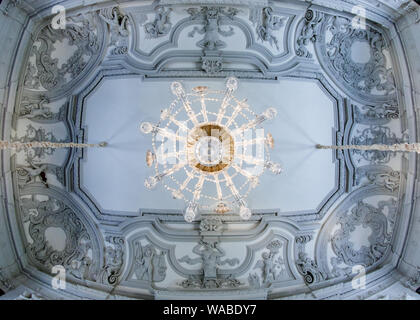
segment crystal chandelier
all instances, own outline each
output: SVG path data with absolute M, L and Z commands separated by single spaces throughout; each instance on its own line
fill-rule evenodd
M 232 77 L 227 79 L 225 91 L 213 90 L 204 86 L 196 87 L 188 94 L 180 82 L 173 82 L 170 87 L 175 98 L 167 109 L 162 110 L 159 122 L 155 124 L 148 122 L 141 123 L 140 128 L 144 134 L 152 134 L 152 151 L 148 150 L 146 154 L 146 165 L 154 168 L 154 174 L 145 180 L 145 188 L 154 189 L 159 182 L 172 194 L 173 199 L 183 199 L 186 203 L 184 215 L 186 221 L 192 222 L 199 212 L 213 212 L 222 214 L 232 211 L 238 212 L 241 218 L 245 220 L 251 218 L 251 210 L 246 200 L 251 190 L 259 184 L 259 178 L 266 169 L 275 174 L 280 174 L 281 168 L 279 164 L 271 161 L 269 151 L 274 148 L 274 137 L 269 133 L 265 135 L 262 126 L 264 121 L 273 119 L 277 113 L 274 108 L 269 108 L 261 114 L 255 114 L 245 100 L 239 100 L 233 94 L 238 86 L 238 80 Z

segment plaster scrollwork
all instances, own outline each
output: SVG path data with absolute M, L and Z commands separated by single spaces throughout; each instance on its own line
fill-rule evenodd
M 114 236 L 107 236 L 106 239 L 107 245 L 105 251 L 105 261 L 104 265 L 100 274 L 99 281 L 106 284 L 115 285 L 119 279 L 122 273 L 122 269 L 124 256 L 124 248 L 125 242 L 122 237 Z
M 18 296 L 15 300 L 45 300 L 45 298 L 38 294 L 36 294 L 28 290 L 25 290 L 23 293 Z
M 411 277 L 407 280 L 405 284 L 410 288 L 414 289 L 412 290 L 416 290 L 419 288 L 420 284 L 420 267 L 417 267 L 416 273 Z
M 262 259 L 258 260 L 254 268 L 259 270 L 259 274 L 257 273 L 249 273 L 248 279 L 250 286 L 254 288 L 269 287 L 273 282 L 280 281 L 284 280 L 288 278 L 286 267 L 280 250 L 283 246 L 283 243 L 279 240 L 274 240 L 267 245 L 268 252 L 264 251 L 261 255 Z
M 366 95 L 373 96 L 389 96 L 395 94 L 395 81 L 392 68 L 388 66 L 388 62 L 385 53 L 388 48 L 388 45 L 382 33 L 368 25 L 364 28 L 360 28 L 354 25 L 350 19 L 338 16 L 328 16 L 323 23 L 323 32 L 332 36 L 324 36 L 325 42 L 321 47 L 321 53 L 329 68 L 346 86 L 350 87 L 353 92 L 360 92 Z M 367 51 L 363 53 L 363 57 L 355 58 L 354 52 L 357 52 L 356 45 L 365 46 Z
M 9 12 L 10 8 L 14 7 L 15 8 L 19 8 L 21 6 L 23 1 L 21 0 L 9 0 L 7 4 L 3 10 L 3 14 L 7 16 L 9 15 Z
M 134 243 L 135 248 L 134 269 L 134 273 L 137 280 L 144 280 L 150 282 L 159 282 L 164 280 L 166 276 L 166 272 L 167 268 L 166 264 L 165 255 L 166 253 L 162 250 L 159 254 L 152 244 L 148 244 L 143 247 L 139 240 Z
M 6 277 L 3 272 L 1 268 L 0 269 L 0 288 L 6 291 L 13 289 L 13 285 L 10 282 Z
M 360 265 L 367 267 L 372 265 L 383 257 L 391 241 L 393 226 L 395 222 L 397 211 L 397 201 L 392 198 L 388 200 L 378 202 L 378 206 L 376 207 L 361 200 L 349 212 L 343 212 L 338 215 L 338 223 L 340 227 L 333 234 L 330 239 L 332 249 L 339 260 L 334 262 L 336 269 L 339 264 L 343 263 L 348 266 Z M 371 229 L 372 231 L 368 238 L 369 245 L 361 245 L 359 249 L 355 249 L 355 245 L 352 241 L 352 234 L 358 226 Z
M 98 55 L 100 47 L 99 41 L 97 35 L 97 30 L 95 26 L 93 14 L 89 13 L 66 18 L 66 29 L 55 29 L 49 24 L 41 29 L 36 38 L 30 55 L 35 57 L 35 64 L 29 63 L 24 81 L 26 88 L 39 90 L 43 89 L 48 90 L 56 89 L 64 85 L 81 74 L 93 57 Z M 75 48 L 74 52 L 65 62 L 60 65 L 58 58 L 53 58 L 52 54 L 58 44 L 64 41 L 68 41 L 69 45 Z
M 59 143 L 66 142 L 66 139 L 60 140 L 56 138 L 52 132 L 47 132 L 44 128 L 40 127 L 41 128 L 36 128 L 29 123 L 26 128 L 26 132 L 25 135 L 19 138 L 15 137 L 11 139 L 14 141 L 23 142 L 23 143 L 40 141 L 57 142 Z M 26 161 L 29 163 L 34 163 L 38 162 L 42 160 L 47 156 L 54 154 L 55 150 L 54 148 L 38 148 L 28 148 L 23 151 L 26 153 Z
M 408 141 L 408 137 L 405 133 L 400 139 L 394 134 L 389 127 L 372 125 L 366 128 L 361 131 L 356 129 L 356 133 L 351 140 L 351 144 L 358 145 L 366 145 L 381 144 L 390 145 L 395 144 L 404 143 Z M 388 163 L 392 157 L 396 156 L 396 152 L 385 151 L 377 150 L 352 150 L 353 155 L 358 155 L 364 159 L 372 164 L 381 164 Z M 360 162 L 361 158 L 357 161 Z
M 201 67 L 206 73 L 210 74 L 214 74 L 222 71 L 223 69 L 223 58 L 219 56 L 215 56 L 209 55 L 205 54 L 207 55 L 202 56 L 201 59 L 202 64 Z
M 63 105 L 57 113 L 52 112 L 50 107 L 45 105 L 50 102 L 48 100 L 45 96 L 41 96 L 39 101 L 33 101 L 28 98 L 23 100 L 20 106 L 19 114 L 19 118 L 24 119 L 28 119 L 35 122 L 42 123 L 53 123 L 63 121 L 65 117 L 66 105 Z
M 279 31 L 284 25 L 286 18 L 275 15 L 271 7 L 265 7 L 263 8 L 255 8 L 251 10 L 250 17 L 251 22 L 256 26 L 256 32 L 259 40 L 263 42 L 268 42 L 272 46 L 279 50 L 279 46 L 278 39 L 276 35 L 276 31 Z
M 309 258 L 306 252 L 306 244 L 313 240 L 313 236 L 309 234 L 304 234 L 298 235 L 295 239 L 297 256 L 296 263 L 297 268 L 300 274 L 303 275 L 304 281 L 307 285 L 322 281 L 327 279 L 327 276 L 313 259 Z
M 202 268 L 199 277 L 190 276 L 190 278 L 183 281 L 179 284 L 184 288 L 204 288 L 208 289 L 221 288 L 234 288 L 239 287 L 241 283 L 231 275 L 223 276 L 223 277 L 218 274 L 218 267 L 226 264 L 233 266 L 239 264 L 239 259 L 235 258 L 231 259 L 227 258 L 223 260 L 222 259 L 226 254 L 217 241 L 206 240 L 202 239 L 191 251 L 199 257 L 191 258 L 188 256 L 184 256 L 178 261 L 190 265 L 201 264 Z
M 200 228 L 200 232 L 201 234 L 205 233 L 218 232 L 220 233 L 223 229 L 223 223 L 221 219 L 217 217 L 207 217 L 202 220 L 201 220 L 199 228 Z
M 391 295 L 387 294 L 385 295 L 381 295 L 376 298 L 376 300 L 418 300 L 418 299 L 412 296 L 407 293 L 400 293 L 396 295 Z
M 18 185 L 21 189 L 26 185 L 31 183 L 40 182 L 44 184 L 44 186 L 48 188 L 46 173 L 48 168 L 48 164 L 36 164 L 31 162 L 28 166 L 24 167 L 17 167 L 16 172 L 18 179 Z
M 311 41 L 313 43 L 322 39 L 322 37 L 320 34 L 320 29 L 321 23 L 324 18 L 323 14 L 309 9 L 305 12 L 304 23 L 301 30 L 299 35 L 296 41 L 297 46 L 296 53 L 297 56 L 307 58 L 312 58 L 312 53 L 310 53 L 307 47 Z
M 300 252 L 305 250 L 305 245 L 313 239 L 312 235 L 306 234 L 304 235 L 300 235 L 295 238 L 295 240 L 297 247 L 297 251 Z
M 195 44 L 205 50 L 219 50 L 226 47 L 226 43 L 220 39 L 220 36 L 227 37 L 234 35 L 234 30 L 231 25 L 227 29 L 223 29 L 223 25 L 232 21 L 239 11 L 232 7 L 227 8 L 221 7 L 210 7 L 204 6 L 199 9 L 197 8 L 190 8 L 186 10 L 190 16 L 190 19 L 203 26 L 200 28 L 196 26 L 192 30 L 187 36 L 192 37 L 197 33 L 205 36 L 202 39 Z
M 367 105 L 360 107 L 355 107 L 355 113 L 354 111 L 355 118 L 355 122 L 368 125 L 384 125 L 388 123 L 392 120 L 399 118 L 399 107 L 393 104 L 388 104 L 386 103 L 380 106 L 375 106 Z
M 322 281 L 327 279 L 327 275 L 322 271 L 314 260 L 310 258 L 306 252 L 299 252 L 297 257 L 296 264 L 298 271 L 302 274 L 304 278 L 304 282 L 308 285 Z
M 40 89 L 41 85 L 39 78 L 37 75 L 37 70 L 36 66 L 31 63 L 28 63 L 26 70 L 26 71 L 23 82 L 24 86 L 24 87 L 29 88 L 36 89 Z
M 401 176 L 399 171 L 396 171 L 391 168 L 387 166 L 375 165 L 369 165 L 365 166 L 357 167 L 355 174 L 355 185 L 362 185 L 364 180 L 367 182 L 364 185 L 372 184 L 383 187 L 393 192 L 399 189 L 400 185 Z
M 331 273 L 333 277 L 347 277 L 351 275 L 353 271 L 351 267 L 347 266 L 345 266 L 343 259 L 340 257 L 331 257 L 330 261 L 331 263 Z
M 55 175 L 59 183 L 65 186 L 65 170 L 63 167 L 48 163 L 34 162 L 29 158 L 28 164 L 23 166 L 19 166 L 15 169 L 18 187 L 21 189 L 30 184 L 35 183 L 42 183 L 47 189 L 49 186 L 47 174 Z
M 126 54 L 128 51 L 128 40 L 129 32 L 128 28 L 129 20 L 127 15 L 124 15 L 118 7 L 111 7 L 99 10 L 99 15 L 100 19 L 104 21 L 108 26 L 110 34 L 110 46 L 113 47 L 111 51 L 112 55 Z
M 168 35 L 172 27 L 172 23 L 170 21 L 170 13 L 172 12 L 172 8 L 166 8 L 163 6 L 159 5 L 154 8 L 155 13 L 154 22 L 148 22 L 144 24 L 144 29 L 146 36 L 146 38 L 153 39 Z
M 93 280 L 96 279 L 96 264 L 93 259 L 93 250 L 91 237 L 83 223 L 72 210 L 59 200 L 51 198 L 43 201 L 39 201 L 32 196 L 31 198 L 21 198 L 20 202 L 22 215 L 22 222 L 28 225 L 28 234 L 31 240 L 28 244 L 28 254 L 31 259 L 42 268 L 50 271 L 53 266 L 61 265 L 71 274 L 77 278 Z M 52 243 L 47 240 L 46 231 L 50 228 L 58 228 L 64 232 L 65 236 L 65 247 L 62 249 L 56 249 Z

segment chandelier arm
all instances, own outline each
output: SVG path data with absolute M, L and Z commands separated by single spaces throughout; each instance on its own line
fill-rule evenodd
M 202 111 L 201 112 L 203 116 L 204 122 L 208 122 L 208 118 L 206 105 L 205 100 L 203 94 L 200 99 L 201 109 Z
M 180 100 L 188 116 L 193 123 L 194 125 L 198 125 L 199 123 L 194 112 L 191 107 L 191 105 L 187 97 L 187 96 L 183 90 L 182 90 L 177 93 L 177 96 L 179 100 Z
M 222 102 L 217 115 L 216 123 L 222 124 L 221 123 L 223 118 L 230 101 L 233 93 L 237 88 L 238 83 L 236 78 L 231 77 L 227 79 L 226 88 Z

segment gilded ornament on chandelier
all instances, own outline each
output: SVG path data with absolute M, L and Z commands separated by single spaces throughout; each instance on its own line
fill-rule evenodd
M 268 146 L 272 149 L 274 149 L 274 139 L 271 133 L 268 133 L 266 137 L 266 142 Z
M 206 86 L 198 86 L 191 89 L 196 93 L 202 95 L 206 94 L 208 90 L 208 87 Z
M 214 210 L 214 212 L 220 214 L 224 214 L 230 211 L 230 208 L 226 205 L 227 204 L 223 202 L 219 202 Z
M 151 167 L 153 165 L 155 158 L 155 156 L 149 149 L 146 153 L 146 163 L 148 167 Z

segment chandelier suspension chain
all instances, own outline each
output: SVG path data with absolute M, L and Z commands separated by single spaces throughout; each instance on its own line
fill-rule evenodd
M 102 142 L 97 144 L 79 143 L 70 142 L 68 143 L 60 143 L 45 141 L 21 142 L 12 142 L 0 140 L 0 150 L 11 149 L 18 149 L 25 148 L 23 149 L 32 148 L 50 148 L 54 149 L 63 148 L 87 148 L 104 147 L 108 146 L 106 142 Z
M 344 145 L 340 146 L 332 145 L 327 146 L 318 144 L 316 146 L 317 149 L 323 149 L 346 150 L 362 150 L 366 151 L 373 150 L 381 151 L 400 152 L 415 152 L 420 154 L 420 143 L 403 143 L 401 144 L 385 145 L 381 144 L 365 145 Z

